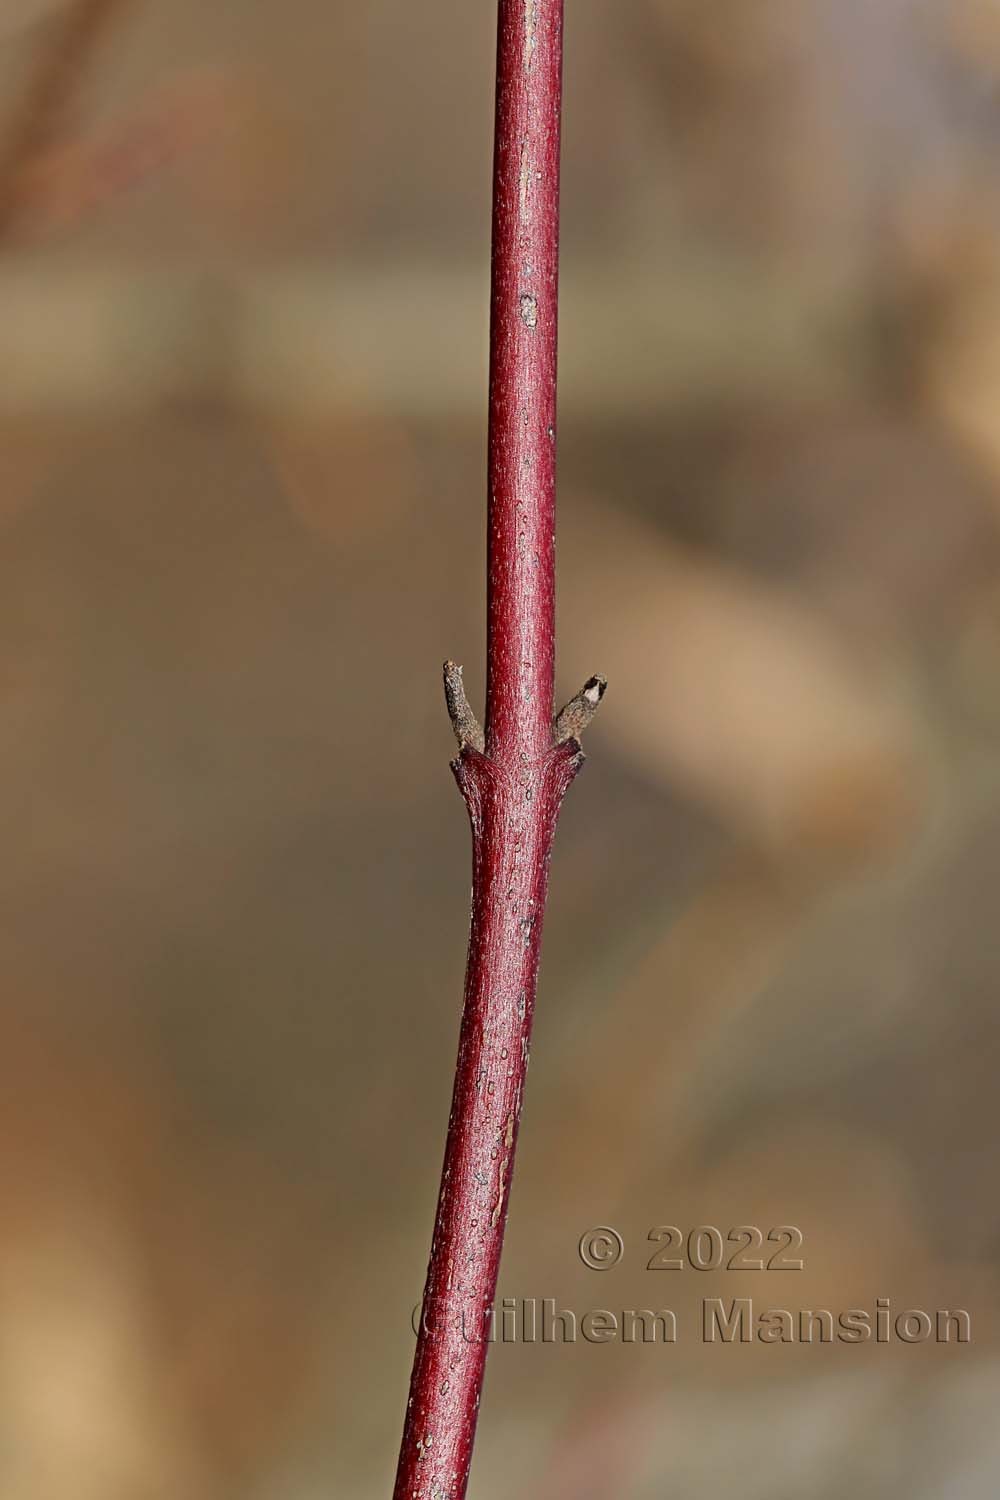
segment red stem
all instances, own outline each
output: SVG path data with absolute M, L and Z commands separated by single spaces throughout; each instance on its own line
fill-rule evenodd
M 555 460 L 559 159 L 563 0 L 500 0 L 499 11 L 491 323 L 488 546 L 487 716 L 484 738 L 464 698 L 459 668 L 446 664 L 446 691 L 461 750 L 453 768 L 468 807 L 473 833 L 473 899 L 463 1018 L 442 1180 L 394 1500 L 461 1500 L 465 1496 L 484 1371 L 529 1049 L 550 854 L 561 801 L 583 758 L 576 738 L 604 689 L 594 678 L 553 725 Z
M 514 763 L 523 751 L 536 760 L 551 747 L 555 640 L 555 458 L 562 23 L 562 0 L 500 0 L 493 212 L 488 509 L 488 610 L 486 732 L 489 753 Z

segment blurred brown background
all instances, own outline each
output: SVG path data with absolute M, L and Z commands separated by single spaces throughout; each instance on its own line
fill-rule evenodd
M 378 1500 L 391 1486 L 448 1105 L 464 956 L 470 854 L 438 679 L 442 657 L 458 656 L 477 699 L 482 685 L 485 363 L 494 8 L 490 3 L 6 0 L 0 14 L 0 747 L 3 835 L 0 1048 L 0 1492 L 11 1500 Z M 993 0 L 732 0 L 722 9 L 694 0 L 571 1 L 567 23 L 560 503 L 560 686 L 565 697 L 594 669 L 612 684 L 558 838 L 531 1082 L 501 1292 L 576 1308 L 674 1307 L 683 1331 L 676 1346 L 497 1346 L 491 1361 L 472 1491 L 483 1500 L 689 1497 L 985 1497 L 1000 1478 L 997 919 L 1000 825 L 1000 12 Z M 791 1307 L 968 1308 L 971 1346 L 706 1347 L 695 1333 L 703 1296 Z M 644 1271 L 653 1225 L 800 1225 L 806 1270 L 791 1275 Z M 580 1233 L 603 1223 L 625 1236 L 624 1263 L 601 1276 L 578 1261 Z

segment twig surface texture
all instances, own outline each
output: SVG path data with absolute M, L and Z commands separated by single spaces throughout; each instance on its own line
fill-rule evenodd
M 473 899 L 463 1018 L 441 1186 L 394 1500 L 462 1500 L 466 1493 L 508 1202 L 531 1032 L 550 854 L 561 801 L 583 759 L 577 739 L 604 692 L 603 679 L 593 677 L 554 721 L 555 589 L 554 565 L 559 174 L 563 0 L 500 0 L 494 181 L 489 434 L 486 733 L 467 703 L 460 666 L 445 663 L 445 696 L 460 750 L 452 767 L 470 813 L 473 842 Z

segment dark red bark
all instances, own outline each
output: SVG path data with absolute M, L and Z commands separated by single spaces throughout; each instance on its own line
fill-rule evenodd
M 500 5 L 494 183 L 488 501 L 488 613 L 486 731 L 488 753 L 513 765 L 523 753 L 536 761 L 551 747 L 555 642 L 554 587 L 556 383 L 562 28 L 562 0 L 503 0 Z
M 556 365 L 562 0 L 500 0 L 493 236 L 489 449 L 487 707 L 484 737 L 464 697 L 460 668 L 445 664 L 447 701 L 461 749 L 453 769 L 469 810 L 473 839 L 473 902 L 461 1037 L 440 1194 L 394 1500 L 462 1500 L 466 1491 L 502 1244 L 529 1049 L 550 855 L 561 801 L 583 758 L 576 738 L 604 692 L 602 679 L 592 679 L 553 726 Z
M 579 760 L 574 742 L 548 751 L 542 762 L 519 775 L 467 745 L 454 767 L 469 809 L 473 833 L 474 891 L 464 1011 L 442 1182 L 394 1500 L 460 1500 L 465 1495 L 488 1345 L 489 1319 L 495 1293 L 529 1049 L 549 857 L 559 805 Z

